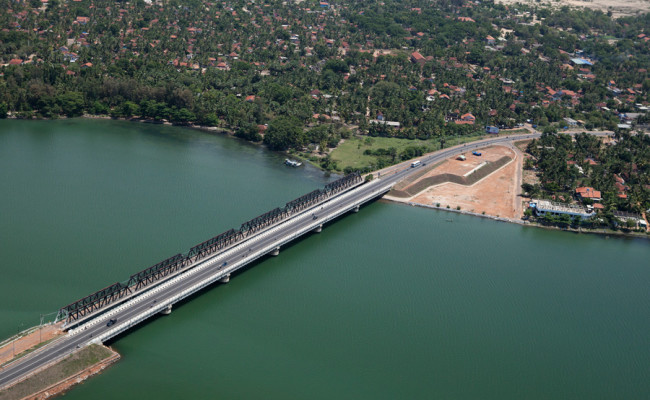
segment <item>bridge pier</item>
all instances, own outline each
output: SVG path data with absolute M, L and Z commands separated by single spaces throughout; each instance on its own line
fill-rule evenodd
M 169 304 L 165 309 L 160 312 L 160 313 L 164 315 L 168 315 L 171 314 L 172 310 L 172 304 Z
M 273 256 L 277 256 L 279 255 L 279 251 L 280 247 L 277 247 L 273 249 L 270 254 Z
M 354 209 L 352 211 L 356 213 L 359 212 L 360 208 L 359 204 L 358 206 L 357 204 Z
M 323 225 L 321 224 L 313 230 L 313 232 L 318 233 L 320 233 L 322 230 Z
M 219 280 L 220 283 L 228 283 L 230 279 L 230 274 L 228 274 L 226 275 Z

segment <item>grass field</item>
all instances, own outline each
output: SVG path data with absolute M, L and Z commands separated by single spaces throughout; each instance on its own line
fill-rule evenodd
M 107 348 L 99 345 L 94 344 L 84 348 L 73 354 L 65 358 L 58 363 L 15 385 L 6 390 L 0 391 L 0 400 L 20 399 L 38 392 L 60 381 L 70 377 L 101 361 L 110 357 L 113 353 Z
M 362 169 L 376 164 L 377 160 L 377 156 L 368 155 L 364 155 L 364 151 L 369 150 L 374 151 L 381 148 L 386 149 L 393 147 L 396 149 L 398 154 L 408 147 L 414 147 L 427 146 L 430 151 L 435 151 L 440 149 L 440 143 L 439 139 L 420 140 L 413 140 L 397 138 L 377 137 L 361 136 L 363 137 L 354 136 L 344 142 L 331 152 L 331 156 L 332 160 L 337 162 L 337 166 L 340 171 L 348 167 Z M 450 147 L 455 145 L 478 140 L 482 136 L 466 136 L 468 137 L 446 138 L 445 147 Z

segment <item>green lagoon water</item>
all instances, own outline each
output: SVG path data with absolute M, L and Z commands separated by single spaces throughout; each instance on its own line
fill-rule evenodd
M 71 399 L 597 399 L 650 399 L 650 242 L 550 231 L 377 201 L 289 247 L 234 277 L 228 285 L 217 285 L 175 308 L 170 316 L 159 317 L 109 344 L 123 355 L 118 363 L 65 395 Z M 282 166 L 284 157 L 227 137 L 172 127 L 97 120 L 13 121 L 0 121 L 0 337 L 10 336 L 23 327 L 38 324 L 39 317 L 144 268 L 325 184 L 330 178 L 309 167 L 295 169 Z

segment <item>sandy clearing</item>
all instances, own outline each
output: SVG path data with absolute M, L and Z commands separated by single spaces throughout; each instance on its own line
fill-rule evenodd
M 600 10 L 604 12 L 611 11 L 614 18 L 619 17 L 635 15 L 638 13 L 645 13 L 650 12 L 650 0 L 591 0 L 587 1 L 583 0 L 563 0 L 557 1 L 543 0 L 538 2 L 537 0 L 497 0 L 497 2 L 508 5 L 513 5 L 517 3 L 521 3 L 538 6 L 546 6 L 556 8 L 564 6 L 577 7 L 582 7 Z
M 509 157 L 514 160 L 473 185 L 467 186 L 454 183 L 445 183 L 428 188 L 411 198 L 402 199 L 385 196 L 390 200 L 428 205 L 438 205 L 455 209 L 459 206 L 462 211 L 468 211 L 502 218 L 519 219 L 522 214 L 522 204 L 519 196 L 522 177 L 521 170 L 523 157 L 517 149 L 505 146 L 494 146 L 480 150 L 483 156 L 479 157 L 466 153 L 466 160 L 448 159 L 441 164 L 424 175 L 420 179 L 445 173 L 462 176 L 476 168 L 484 162 L 489 161 L 493 162 L 505 156 Z

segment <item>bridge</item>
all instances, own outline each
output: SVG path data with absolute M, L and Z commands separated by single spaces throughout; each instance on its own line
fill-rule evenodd
M 56 320 L 63 321 L 67 334 L 4 367 L 0 374 L 0 389 L 11 385 L 27 377 L 43 367 L 56 362 L 81 347 L 94 343 L 102 343 L 128 330 L 143 321 L 159 313 L 170 314 L 174 304 L 216 282 L 227 283 L 234 272 L 256 260 L 268 255 L 277 256 L 284 245 L 310 232 L 320 232 L 324 225 L 350 212 L 358 212 L 362 205 L 388 192 L 392 186 L 420 168 L 400 167 L 369 182 L 365 182 L 359 174 L 351 174 L 298 198 L 242 224 L 239 229 L 231 229 L 191 248 L 187 254 L 178 254 L 132 275 L 125 281 L 116 283 L 61 308 Z M 507 144 L 517 140 L 524 140 L 540 137 L 537 133 L 490 139 L 440 151 L 429 156 L 420 158 L 423 164 L 435 163 L 464 152 L 495 144 Z

